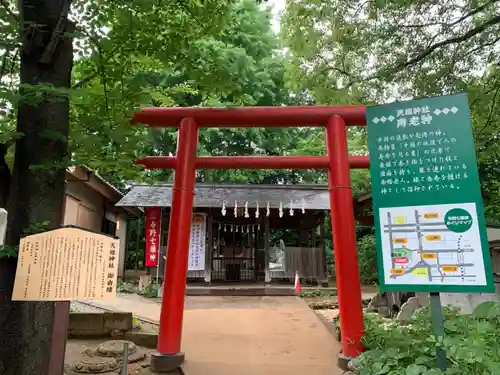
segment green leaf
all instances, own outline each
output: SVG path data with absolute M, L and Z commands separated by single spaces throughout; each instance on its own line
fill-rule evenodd
M 414 364 L 412 364 L 408 366 L 405 371 L 405 375 L 420 375 L 424 373 L 427 369 L 427 367 L 425 366 Z
M 440 370 L 436 369 L 428 369 L 430 370 L 426 370 L 423 374 L 424 375 L 440 375 L 443 373 Z
M 500 302 L 492 301 L 488 301 L 482 303 L 475 308 L 473 312 L 473 316 L 477 318 L 487 319 L 500 318 Z

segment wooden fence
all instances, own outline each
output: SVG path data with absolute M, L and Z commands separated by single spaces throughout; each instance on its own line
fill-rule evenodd
M 314 248 L 306 247 L 287 247 L 284 251 L 285 255 L 284 264 L 285 262 L 284 270 L 275 270 L 277 271 L 270 270 L 271 279 L 294 279 L 296 271 L 299 271 L 299 276 L 302 278 L 319 281 L 327 278 L 325 273 L 326 269 L 321 248 L 313 247 Z

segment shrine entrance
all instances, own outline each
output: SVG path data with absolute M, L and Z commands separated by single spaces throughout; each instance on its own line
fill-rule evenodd
M 342 356 L 347 359 L 358 356 L 362 351 L 361 339 L 363 335 L 363 316 L 357 255 L 350 173 L 350 168 L 369 168 L 368 156 L 348 156 L 346 126 L 366 126 L 366 106 L 321 107 L 254 107 L 232 108 L 146 108 L 134 114 L 133 123 L 141 123 L 156 127 L 175 127 L 179 129 L 176 156 L 145 157 L 136 161 L 149 169 L 174 169 L 175 173 L 167 251 L 168 256 L 165 274 L 157 353 L 151 356 L 151 369 L 157 372 L 165 372 L 180 366 L 184 361 L 184 354 L 180 352 L 186 283 L 190 230 L 195 184 L 195 169 L 327 169 L 330 193 L 330 203 L 340 318 Z M 326 128 L 326 156 L 218 157 L 197 157 L 199 128 L 242 127 L 291 127 L 295 126 L 317 127 L 322 126 Z

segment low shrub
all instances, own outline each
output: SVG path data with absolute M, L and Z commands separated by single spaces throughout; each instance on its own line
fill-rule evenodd
M 337 295 L 336 291 L 325 291 L 318 289 L 316 290 L 303 291 L 299 293 L 299 296 L 304 298 L 307 297 L 330 297 L 335 296 Z
M 450 375 L 500 375 L 500 346 L 498 342 L 500 335 L 500 302 L 485 302 L 478 306 L 472 314 L 462 314 L 456 309 L 445 307 L 443 311 L 445 319 L 445 336 L 437 338 L 433 335 L 431 327 L 430 312 L 428 308 L 418 310 L 409 324 L 402 324 L 396 321 L 384 318 L 374 313 L 366 313 L 365 318 L 365 335 L 363 339 L 363 343 L 367 351 L 352 361 L 353 369 L 361 375 L 436 375 L 443 374 L 436 366 L 435 350 L 437 345 L 441 345 L 446 352 L 448 361 L 448 368 L 444 374 Z
M 138 294 L 144 297 L 151 298 L 157 298 L 159 293 L 159 288 L 157 284 L 150 284 L 138 292 Z

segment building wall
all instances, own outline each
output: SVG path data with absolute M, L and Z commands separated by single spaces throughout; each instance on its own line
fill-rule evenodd
M 63 225 L 73 225 L 97 232 L 102 233 L 104 218 L 117 224 L 115 233 L 107 233 L 115 235 L 119 238 L 119 259 L 118 276 L 122 278 L 124 274 L 126 251 L 127 229 L 127 216 L 124 212 L 119 214 L 119 210 L 115 207 L 105 198 L 91 187 L 83 182 L 78 182 L 68 181 L 66 185 L 65 207 L 64 214 Z
M 65 207 L 63 225 L 75 225 L 89 230 L 101 232 L 103 218 L 105 214 L 105 204 L 104 199 L 101 195 L 85 184 L 81 182 L 77 182 L 67 181 L 66 188 Z
M 120 241 L 119 244 L 119 257 L 118 276 L 122 278 L 125 274 L 126 251 L 127 231 L 127 227 L 128 221 L 126 216 L 123 214 L 118 216 L 117 228 L 116 232 L 116 236 L 118 236 Z

